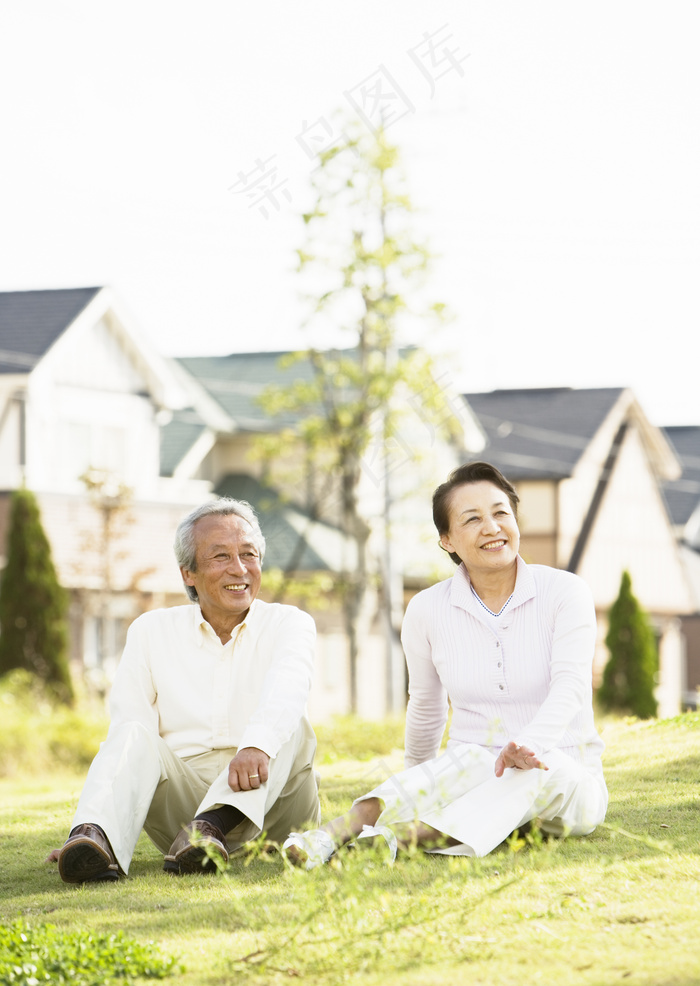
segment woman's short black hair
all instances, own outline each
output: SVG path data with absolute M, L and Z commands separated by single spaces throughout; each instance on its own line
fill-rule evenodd
M 433 519 L 438 532 L 441 537 L 449 531 L 450 523 L 449 512 L 453 491 L 461 486 L 484 481 L 491 483 L 505 492 L 507 496 L 516 519 L 519 500 L 517 493 L 512 485 L 495 466 L 483 461 L 477 461 L 462 465 L 453 471 L 445 482 L 436 488 L 433 495 Z M 458 565 L 462 562 L 455 552 L 449 552 L 451 559 Z

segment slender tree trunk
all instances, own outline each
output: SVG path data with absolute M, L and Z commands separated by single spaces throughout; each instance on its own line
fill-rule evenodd
M 357 556 L 354 570 L 348 573 L 346 588 L 343 598 L 343 608 L 349 653 L 349 679 L 351 712 L 358 713 L 358 663 L 361 644 L 360 623 L 368 585 L 367 545 L 370 533 L 370 529 L 358 511 L 357 493 L 361 475 L 359 465 L 354 465 L 344 471 L 342 479 L 342 497 L 344 524 L 345 531 L 352 539 L 356 547 Z

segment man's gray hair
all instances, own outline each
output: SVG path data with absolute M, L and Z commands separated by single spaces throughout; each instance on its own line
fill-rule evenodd
M 247 501 L 224 497 L 220 497 L 196 508 L 181 521 L 176 531 L 174 549 L 178 566 L 196 572 L 196 545 L 195 526 L 198 521 L 210 515 L 221 516 L 235 515 L 240 517 L 250 525 L 252 532 L 252 540 L 260 556 L 261 564 L 264 557 L 266 543 L 253 507 Z M 198 597 L 195 586 L 184 585 L 185 590 L 190 600 L 197 601 Z

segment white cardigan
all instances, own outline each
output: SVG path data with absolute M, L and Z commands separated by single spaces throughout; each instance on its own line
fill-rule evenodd
M 476 743 L 497 754 L 510 739 L 530 747 L 546 762 L 546 751 L 556 748 L 593 769 L 602 772 L 600 760 L 603 744 L 594 725 L 592 706 L 592 662 L 596 637 L 596 616 L 590 589 L 577 575 L 543 566 L 528 565 L 518 556 L 516 585 L 512 599 L 498 618 L 491 619 L 474 596 L 464 564 L 451 577 L 419 593 L 408 603 L 401 634 L 409 672 L 409 699 L 406 728 L 405 757 L 406 767 L 429 760 L 437 754 L 447 718 L 448 696 L 453 709 L 448 744 Z

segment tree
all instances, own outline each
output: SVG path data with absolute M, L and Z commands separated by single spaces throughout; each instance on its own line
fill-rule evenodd
M 59 584 L 52 559 L 50 546 L 42 525 L 36 499 L 30 491 L 20 488 L 12 494 L 7 547 L 7 561 L 0 585 L 0 676 L 15 668 L 25 668 L 44 682 L 49 692 L 58 700 L 70 704 L 74 698 L 68 663 L 67 594 Z
M 89 669 L 86 679 L 89 685 L 102 693 L 106 693 L 110 662 L 116 663 L 122 642 L 114 632 L 115 624 L 111 617 L 114 592 L 114 573 L 117 563 L 129 553 L 119 549 L 119 542 L 126 536 L 128 528 L 133 522 L 131 511 L 133 490 L 116 475 L 108 470 L 91 467 L 79 477 L 87 492 L 89 500 L 99 519 L 97 530 L 82 531 L 82 550 L 78 567 L 83 585 L 89 580 L 97 586 L 91 590 L 78 590 L 83 618 L 93 617 L 96 625 L 96 667 Z M 134 575 L 133 588 L 137 586 L 141 573 Z M 90 571 L 92 561 L 95 569 Z
M 421 413 L 447 419 L 428 356 L 418 350 L 401 348 L 400 331 L 405 322 L 419 316 L 422 333 L 437 325 L 445 315 L 443 304 L 421 305 L 409 301 L 422 286 L 430 257 L 424 244 L 415 238 L 410 227 L 411 206 L 399 166 L 397 148 L 388 142 L 382 129 L 375 133 L 351 124 L 345 128 L 347 143 L 324 152 L 312 179 L 313 205 L 303 217 L 306 238 L 298 253 L 298 270 L 312 287 L 309 321 L 337 337 L 340 329 L 348 336 L 348 349 L 311 349 L 289 356 L 286 365 L 299 364 L 295 383 L 267 388 L 262 404 L 271 415 L 283 415 L 294 424 L 265 439 L 267 456 L 273 461 L 290 448 L 303 448 L 296 464 L 306 491 L 306 508 L 312 518 L 319 516 L 338 521 L 353 548 L 353 559 L 337 577 L 349 647 L 351 709 L 356 710 L 357 693 L 356 666 L 364 628 L 372 618 L 370 595 L 381 586 L 385 612 L 395 611 L 396 600 L 389 600 L 390 575 L 386 555 L 382 563 L 370 549 L 372 524 L 360 505 L 360 486 L 371 445 L 372 461 L 385 460 L 378 470 L 387 506 L 391 498 L 387 487 L 398 419 L 395 397 L 401 388 L 420 395 Z
M 626 570 L 622 576 L 619 594 L 609 613 L 609 627 L 605 642 L 610 654 L 598 694 L 601 702 L 606 708 L 626 710 L 642 719 L 656 716 L 657 704 L 654 694 L 655 677 L 658 667 L 658 657 L 654 634 L 644 611 L 632 592 L 630 575 Z

